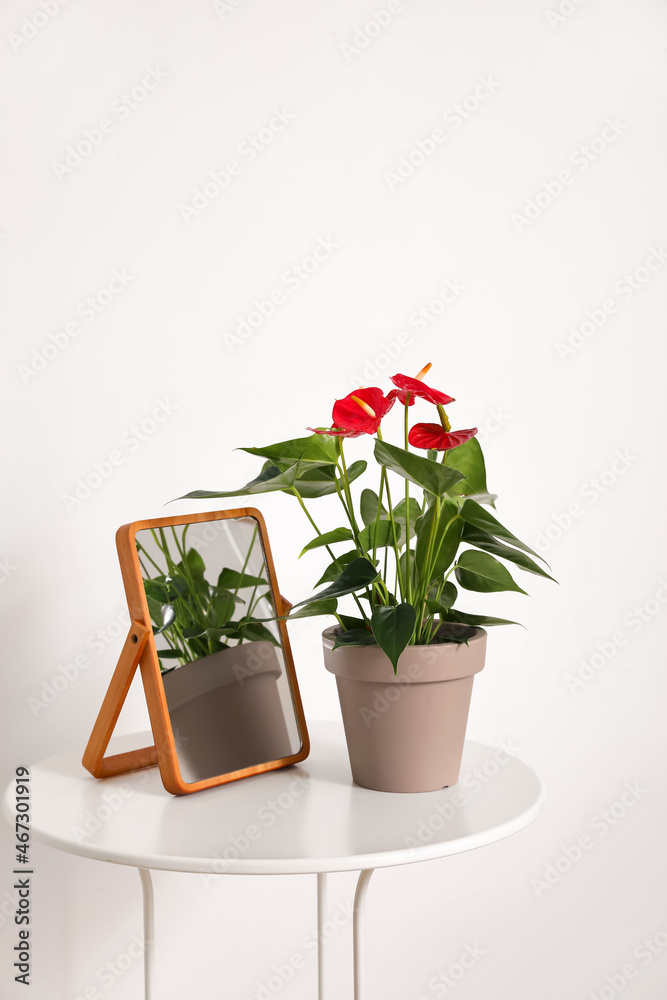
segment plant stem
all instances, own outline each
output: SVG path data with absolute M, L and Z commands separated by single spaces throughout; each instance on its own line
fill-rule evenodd
M 435 533 L 440 515 L 440 497 L 436 495 L 435 504 L 435 509 L 431 524 L 426 554 L 424 562 L 423 585 L 423 593 L 420 593 L 418 602 L 419 606 L 416 625 L 417 635 L 422 631 L 422 625 L 426 608 L 426 603 L 430 581 L 432 565 L 431 556 L 433 548 Z
M 393 512 L 393 506 L 391 498 L 388 478 L 385 474 L 389 519 L 392 527 L 393 547 L 396 563 L 397 585 L 401 596 L 401 600 L 405 602 L 405 592 L 402 574 L 400 564 L 400 558 L 398 550 L 398 537 L 396 533 L 396 527 Z M 382 440 L 382 435 L 379 427 L 377 431 L 377 436 L 380 441 Z
M 297 490 L 291 486 L 291 491 L 295 494 L 304 512 L 318 536 L 322 536 L 322 533 L 314 521 Z M 333 553 L 330 547 L 327 544 L 325 547 L 333 562 L 342 573 L 343 568 L 338 560 Z M 366 623 L 371 625 L 356 594 L 352 594 L 353 597 L 362 616 Z
M 337 441 L 338 450 L 343 470 L 342 480 L 347 502 L 347 512 L 358 549 L 363 556 L 367 554 L 361 545 L 359 537 L 360 531 L 356 520 L 350 486 L 348 472 L 345 460 L 343 444 L 343 440 L 339 437 Z
M 405 479 L 406 526 L 406 538 L 405 549 L 406 557 L 405 566 L 406 588 L 406 599 L 408 603 L 412 603 L 411 571 L 410 562 L 410 499 L 409 480 Z M 406 451 L 410 449 L 408 439 L 409 434 L 408 425 L 408 418 L 410 393 L 407 393 L 404 411 L 404 444 Z
M 257 535 L 257 529 L 255 526 L 253 533 L 240 574 L 239 581 L 234 591 L 234 596 L 238 596 L 238 590 L 241 588 L 243 579 Z

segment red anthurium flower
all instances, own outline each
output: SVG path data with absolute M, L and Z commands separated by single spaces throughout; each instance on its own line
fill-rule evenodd
M 446 432 L 441 424 L 431 423 L 417 423 L 410 429 L 408 440 L 413 447 L 443 451 L 453 449 L 466 442 L 478 433 L 478 428 L 473 428 L 451 432 Z
M 316 433 L 347 437 L 357 437 L 363 434 L 372 434 L 376 433 L 383 418 L 393 405 L 395 400 L 391 394 L 385 397 L 381 389 L 374 387 L 358 389 L 339 400 L 335 401 L 332 415 L 333 425 L 330 429 L 308 428 Z
M 434 404 L 447 405 L 455 400 L 445 393 L 427 386 L 422 380 L 431 368 L 430 362 L 413 378 L 399 373 L 390 379 L 399 390 L 390 390 L 389 396 L 398 397 L 401 403 L 405 404 L 409 392 L 409 405 L 413 405 L 417 396 Z

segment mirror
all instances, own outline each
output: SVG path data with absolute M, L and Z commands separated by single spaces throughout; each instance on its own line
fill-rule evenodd
M 291 607 L 279 594 L 264 522 L 259 510 L 245 509 L 135 522 L 118 529 L 117 543 L 132 625 L 140 624 L 145 649 L 135 656 L 134 670 L 139 659 L 156 746 L 143 751 L 145 763 L 148 751 L 155 750 L 165 787 L 178 795 L 303 760 L 310 749 L 285 623 L 276 619 Z M 138 642 L 137 627 L 128 636 L 127 649 Z M 113 772 L 97 763 L 97 771 L 84 762 L 97 776 Z M 127 665 L 116 687 L 126 678 Z

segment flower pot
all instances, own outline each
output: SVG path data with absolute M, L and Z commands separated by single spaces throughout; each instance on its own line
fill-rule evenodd
M 484 668 L 487 633 L 483 628 L 476 628 L 467 645 L 449 642 L 410 646 L 401 654 L 396 675 L 389 659 L 378 646 L 333 648 L 336 636 L 342 632 L 338 625 L 323 630 L 324 665 L 336 678 L 353 778 L 356 783 L 370 789 L 393 792 L 418 792 L 431 791 L 456 784 L 459 775 L 474 675 Z M 449 626 L 443 624 L 437 634 L 444 635 Z
M 293 753 L 278 682 L 283 673 L 282 652 L 269 642 L 262 640 L 248 642 L 220 651 L 164 673 L 162 677 L 171 722 L 177 746 L 179 765 L 184 781 L 194 781 L 288 756 Z

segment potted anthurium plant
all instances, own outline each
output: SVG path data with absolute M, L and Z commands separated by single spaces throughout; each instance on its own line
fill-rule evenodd
M 452 431 L 445 407 L 455 399 L 424 382 L 430 364 L 415 377 L 398 374 L 391 378 L 394 387 L 386 394 L 378 387 L 361 388 L 334 402 L 331 427 L 310 428 L 310 436 L 242 450 L 266 459 L 259 476 L 237 491 L 193 491 L 188 498 L 231 497 L 281 491 L 294 496 L 316 533 L 300 554 L 325 547 L 331 561 L 315 586 L 315 594 L 294 606 L 287 619 L 331 614 L 337 622 L 323 632 L 325 666 L 336 676 L 353 776 L 359 785 L 385 791 L 427 791 L 454 784 L 458 779 L 474 675 L 485 666 L 486 626 L 515 623 L 458 609 L 459 588 L 476 592 L 523 591 L 505 564 L 552 579 L 536 560 L 540 558 L 489 511 L 497 497 L 487 490 L 485 463 L 475 428 Z M 376 488 L 357 489 L 368 463 L 360 458 L 348 465 L 344 439 L 374 435 L 374 455 L 379 475 Z M 338 495 L 346 524 L 322 530 L 312 516 L 308 503 L 328 494 Z M 402 445 L 383 440 L 382 423 L 396 403 L 402 408 Z M 437 422 L 411 422 L 411 407 L 418 401 L 434 408 Z

